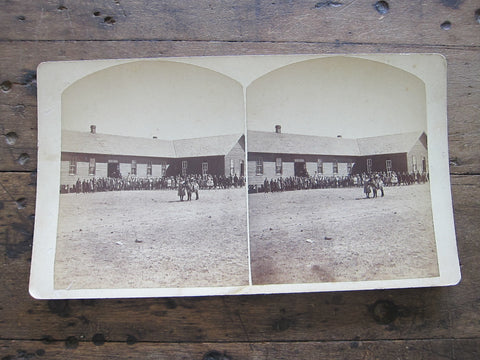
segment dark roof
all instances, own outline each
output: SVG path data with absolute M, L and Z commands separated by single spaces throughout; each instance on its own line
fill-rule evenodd
M 410 151 L 414 145 L 424 133 L 422 132 L 417 132 L 353 139 L 316 136 L 256 131 L 249 131 L 247 139 L 248 152 L 263 153 L 288 154 L 336 155 L 337 156 L 363 156 L 381 154 L 406 153 Z
M 71 131 L 65 130 L 62 133 L 62 152 L 133 156 L 174 158 L 183 157 L 208 156 L 226 155 L 240 139 L 242 135 L 238 134 L 207 137 L 169 141 L 169 140 L 154 139 L 113 135 L 97 133 Z

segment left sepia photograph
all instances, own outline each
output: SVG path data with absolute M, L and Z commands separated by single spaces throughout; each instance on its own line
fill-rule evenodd
M 54 288 L 67 290 L 105 288 L 180 288 L 249 285 L 249 262 L 246 217 L 244 109 L 242 86 L 234 80 L 217 72 L 193 65 L 173 62 L 153 61 L 121 64 L 95 72 L 76 81 L 64 90 L 61 97 L 61 149 L 58 223 L 54 267 Z

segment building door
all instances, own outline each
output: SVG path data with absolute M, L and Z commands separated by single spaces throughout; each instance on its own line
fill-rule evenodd
M 117 162 L 109 162 L 108 164 L 107 173 L 107 177 L 117 178 L 121 178 L 119 163 Z
M 294 175 L 299 177 L 303 177 L 307 176 L 306 164 L 304 160 L 295 160 L 294 165 Z
M 241 177 L 245 176 L 244 163 L 244 161 L 240 161 L 240 175 Z

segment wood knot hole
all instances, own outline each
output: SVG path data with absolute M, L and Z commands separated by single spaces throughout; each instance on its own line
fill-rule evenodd
M 78 347 L 79 343 L 79 341 L 77 337 L 73 336 L 69 336 L 65 341 L 65 347 L 68 349 L 74 349 Z
M 12 86 L 12 83 L 9 81 L 7 80 L 3 82 L 0 85 L 0 87 L 3 92 L 7 92 L 11 90 Z
M 372 310 L 373 317 L 376 322 L 380 324 L 386 325 L 391 323 L 398 317 L 399 313 L 398 308 L 393 302 L 386 300 L 379 300 L 373 305 Z
M 126 341 L 127 345 L 134 345 L 138 341 L 136 337 L 132 335 L 127 335 L 127 337 Z
M 374 5 L 374 7 L 378 13 L 379 13 L 383 15 L 387 14 L 389 11 L 389 6 L 388 2 L 384 1 L 377 1 Z
M 30 156 L 26 153 L 21 153 L 16 162 L 21 165 L 25 165 L 30 159 Z
M 101 346 L 105 344 L 105 336 L 103 334 L 99 333 L 95 334 L 94 334 L 92 338 L 92 341 L 95 346 Z
M 15 144 L 18 139 L 18 135 L 14 132 L 10 132 L 5 135 L 5 140 L 7 144 L 11 146 Z
M 452 26 L 452 25 L 450 21 L 445 21 L 439 26 L 444 30 L 450 30 Z
M 20 198 L 16 200 L 16 204 L 17 208 L 18 209 L 20 210 L 25 208 L 27 204 L 27 202 L 26 198 Z
M 213 350 L 208 352 L 203 356 L 202 360 L 231 360 L 230 356 L 229 358 L 224 352 L 223 354 L 217 351 Z
M 112 25 L 116 23 L 116 21 L 113 17 L 109 16 L 106 16 L 104 19 L 104 23 L 109 24 L 107 25 Z

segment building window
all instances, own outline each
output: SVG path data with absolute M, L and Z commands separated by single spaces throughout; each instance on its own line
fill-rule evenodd
M 182 176 L 186 176 L 187 172 L 188 163 L 185 159 L 183 162 L 182 160 Z
M 76 175 L 77 171 L 77 162 L 76 157 L 72 157 L 69 162 L 69 175 Z
M 336 159 L 333 163 L 333 172 L 334 174 L 338 174 L 338 162 Z
M 205 178 L 208 174 L 208 162 L 202 162 L 202 176 Z
M 152 163 L 153 162 L 149 161 L 147 163 L 147 174 L 145 175 L 150 176 L 152 175 Z
M 137 175 L 137 165 L 136 160 L 132 160 L 131 165 L 131 175 Z
M 387 172 L 391 172 L 392 170 L 392 160 L 386 160 L 386 170 Z
M 323 163 L 322 159 L 318 159 L 317 162 L 317 173 L 319 174 L 323 174 Z
M 282 159 L 280 158 L 276 158 L 276 165 L 275 167 L 276 171 L 276 175 L 282 175 Z
M 256 161 L 256 175 L 263 175 L 263 158 L 259 157 Z
M 166 162 L 162 162 L 161 165 L 161 175 L 162 177 L 166 176 L 167 168 L 167 164 Z
M 417 170 L 417 161 L 415 156 L 412 156 L 412 170 L 413 172 L 417 172 L 418 168 Z
M 352 163 L 350 162 L 348 163 L 347 164 L 347 174 L 350 175 L 352 170 Z
M 367 173 L 371 173 L 372 169 L 372 159 L 367 159 Z
M 232 159 L 230 159 L 230 175 L 233 176 L 235 175 L 235 169 L 234 160 Z
M 425 173 L 427 172 L 426 159 L 424 156 L 422 159 L 422 172 Z
M 95 158 L 90 158 L 89 161 L 89 175 L 95 175 L 96 167 L 96 165 Z

